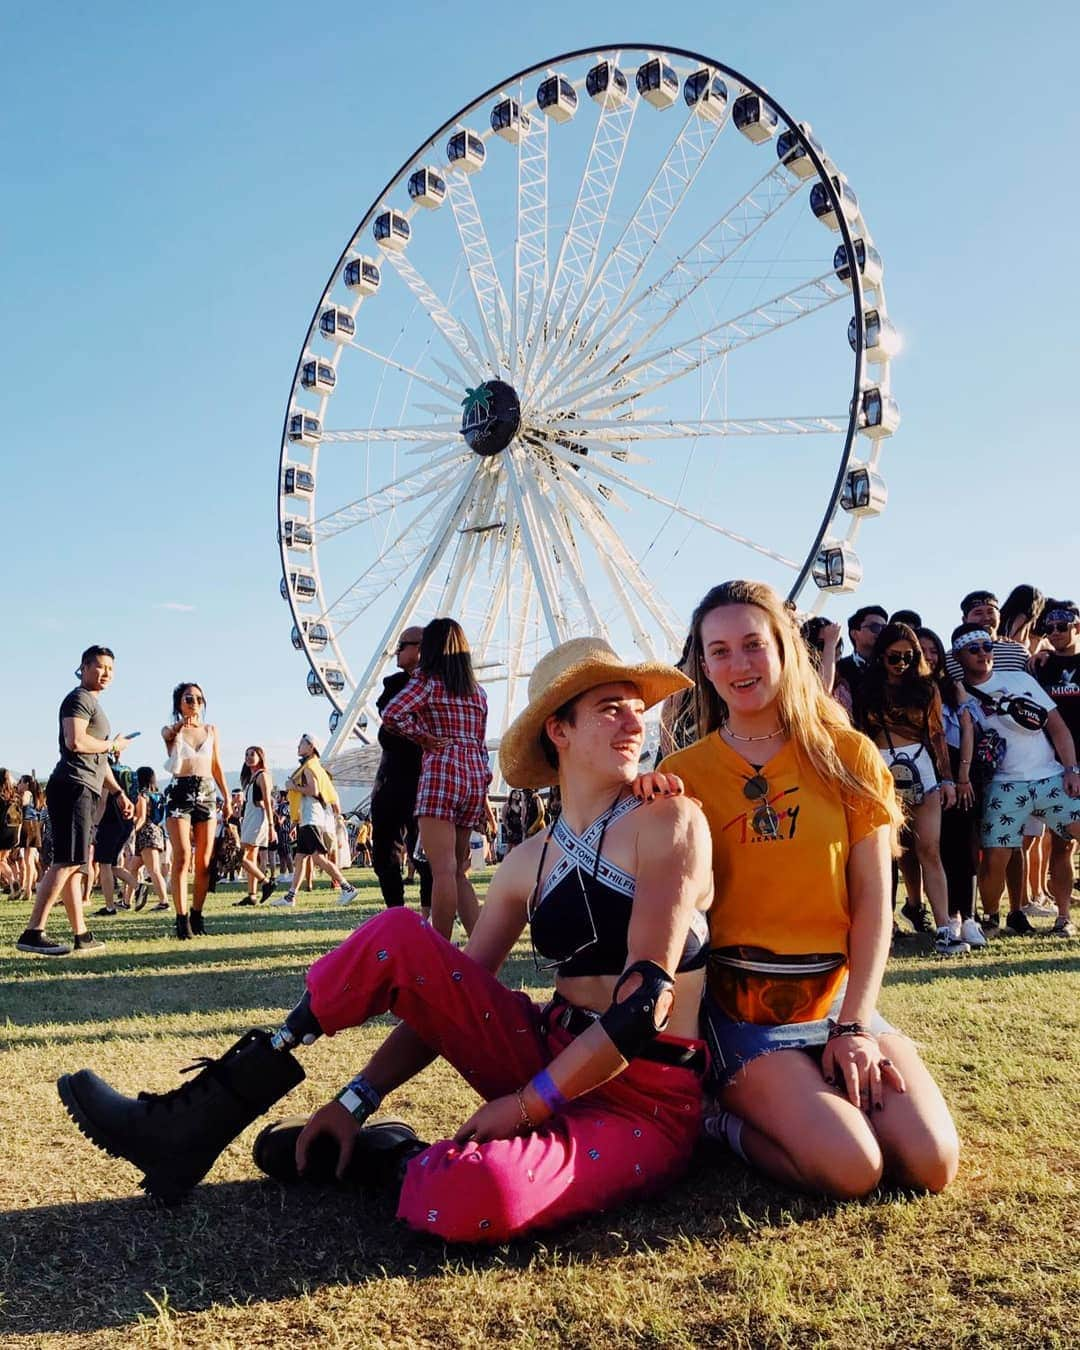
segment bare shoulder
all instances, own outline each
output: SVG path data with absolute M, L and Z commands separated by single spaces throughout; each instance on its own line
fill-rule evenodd
M 639 808 L 633 816 L 637 829 L 639 842 L 651 847 L 658 847 L 664 844 L 673 845 L 683 842 L 698 845 L 709 845 L 711 841 L 708 823 L 702 809 L 696 802 L 685 796 L 657 798 Z

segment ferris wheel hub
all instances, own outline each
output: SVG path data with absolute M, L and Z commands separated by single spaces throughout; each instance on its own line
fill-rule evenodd
M 521 421 L 521 410 L 519 398 L 512 386 L 498 379 L 491 379 L 474 388 L 468 388 L 462 401 L 463 411 L 461 433 L 466 442 L 475 453 L 487 457 L 494 456 L 504 450 L 518 431 Z

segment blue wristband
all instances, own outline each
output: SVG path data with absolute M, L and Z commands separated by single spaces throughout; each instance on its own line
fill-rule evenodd
M 553 1114 L 558 1113 L 567 1103 L 567 1099 L 558 1088 L 546 1068 L 532 1078 L 530 1085 L 539 1097 Z

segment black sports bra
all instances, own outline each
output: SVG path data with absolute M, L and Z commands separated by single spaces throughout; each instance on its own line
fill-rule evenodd
M 601 855 L 602 846 L 608 825 L 641 805 L 640 799 L 630 796 L 617 801 L 612 807 L 577 836 L 561 816 L 550 829 L 540 856 L 529 919 L 534 956 L 547 958 L 546 968 L 554 968 L 559 976 L 620 975 L 628 958 L 628 931 L 636 884 L 635 878 Z M 676 974 L 705 967 L 707 961 L 709 933 L 705 914 L 695 911 Z M 553 838 L 563 852 L 540 888 L 540 882 L 548 844 Z

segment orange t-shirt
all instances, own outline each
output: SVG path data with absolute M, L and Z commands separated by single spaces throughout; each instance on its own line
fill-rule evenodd
M 836 954 L 846 959 L 782 1020 L 802 1020 L 822 1013 L 845 974 L 850 917 L 846 870 L 850 847 L 890 820 L 884 806 L 868 794 L 846 803 L 835 785 L 827 784 L 797 756 L 794 743 L 788 742 L 759 772 L 768 782 L 767 801 L 777 819 L 776 838 L 764 837 L 754 829 L 754 814 L 760 803 L 744 796 L 744 787 L 755 774 L 753 763 L 734 750 L 716 732 L 666 758 L 659 768 L 680 775 L 689 794 L 700 799 L 712 833 L 714 898 L 709 917 L 712 950 L 739 948 L 745 956 L 764 960 L 769 953 L 790 956 Z M 837 730 L 834 743 L 842 763 L 877 782 L 884 797 L 893 792 L 893 783 L 876 748 L 868 738 L 854 730 Z M 710 988 L 717 992 L 716 972 L 710 971 Z M 746 1020 L 773 1020 L 764 1014 Z

